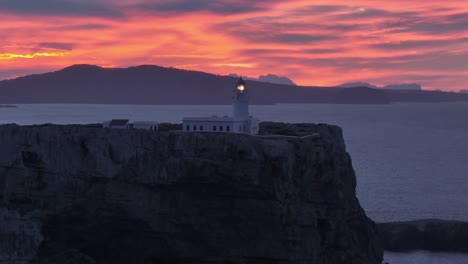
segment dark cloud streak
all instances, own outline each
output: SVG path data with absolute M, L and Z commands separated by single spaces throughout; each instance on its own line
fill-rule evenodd
M 39 44 L 40 48 L 43 49 L 61 50 L 64 51 L 72 51 L 73 49 L 73 44 L 71 43 L 67 43 L 49 42 L 44 42 Z
M 89 17 L 120 18 L 124 15 L 110 4 L 106 5 L 102 4 L 98 1 L 92 1 L 84 0 L 80 1 L 64 0 L 0 0 L 0 12 L 2 11 L 7 13 L 11 13 L 23 15 L 36 15 L 40 16 L 45 15 L 59 16 L 66 15 L 68 16 Z
M 188 13 L 204 11 L 217 14 L 225 14 L 223 15 L 246 13 L 261 11 L 266 10 L 273 4 L 281 1 L 277 0 L 270 1 L 262 0 L 257 1 L 243 0 L 171 0 L 158 0 L 156 1 L 151 1 L 130 5 L 129 8 L 145 12 L 153 12 L 161 14 L 173 14 Z
M 468 43 L 468 38 L 459 38 L 457 39 L 448 39 L 440 40 L 436 39 L 420 40 L 414 40 L 404 41 L 396 43 L 380 43 L 371 45 L 370 47 L 377 49 L 390 51 L 401 50 L 418 50 L 430 48 L 436 48 L 443 49 L 447 50 L 449 47 L 462 45 Z

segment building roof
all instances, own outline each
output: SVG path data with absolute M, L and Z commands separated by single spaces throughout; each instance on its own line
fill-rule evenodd
M 126 126 L 129 122 L 129 120 L 127 119 L 112 119 L 109 125 L 112 126 Z
M 252 117 L 242 118 L 236 118 L 228 116 L 218 117 L 220 116 L 213 116 L 211 117 L 187 117 L 183 118 L 183 122 L 242 122 L 249 121 L 253 118 Z

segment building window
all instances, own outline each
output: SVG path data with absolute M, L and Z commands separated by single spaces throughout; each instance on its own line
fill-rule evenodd
M 230 129 L 230 126 L 227 126 L 226 128 L 226 132 L 227 130 L 229 133 Z
M 186 127 L 186 131 L 190 131 L 190 126 L 188 124 Z
M 193 127 L 194 132 L 195 131 L 197 130 L 197 126 L 195 124 Z
M 213 126 L 213 131 L 217 131 L 217 126 Z
M 200 131 L 204 131 L 202 130 L 204 129 L 202 125 L 200 127 Z
M 223 131 L 223 126 L 219 126 L 219 130 L 222 131 Z

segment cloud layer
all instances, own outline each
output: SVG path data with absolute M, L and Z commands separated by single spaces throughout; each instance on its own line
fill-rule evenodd
M 248 76 L 257 76 L 268 72 L 289 77 L 300 85 L 314 85 L 331 86 L 347 82 L 365 81 L 379 84 L 417 82 L 427 89 L 457 90 L 467 88 L 468 78 L 468 2 L 455 0 L 442 2 L 433 0 L 421 1 L 390 0 L 385 2 L 366 0 L 345 1 L 331 0 L 324 4 L 314 4 L 307 0 L 282 1 L 218 0 L 44 0 L 0 0 L 0 35 L 2 39 L 0 46 L 0 79 L 9 78 L 31 73 L 44 72 L 80 63 L 122 67 L 141 64 L 153 64 L 225 74 L 233 72 Z

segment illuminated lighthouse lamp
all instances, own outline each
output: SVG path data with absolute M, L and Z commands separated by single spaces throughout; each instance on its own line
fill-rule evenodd
M 241 92 L 241 93 L 245 91 L 245 83 L 241 77 L 237 83 L 237 91 Z

